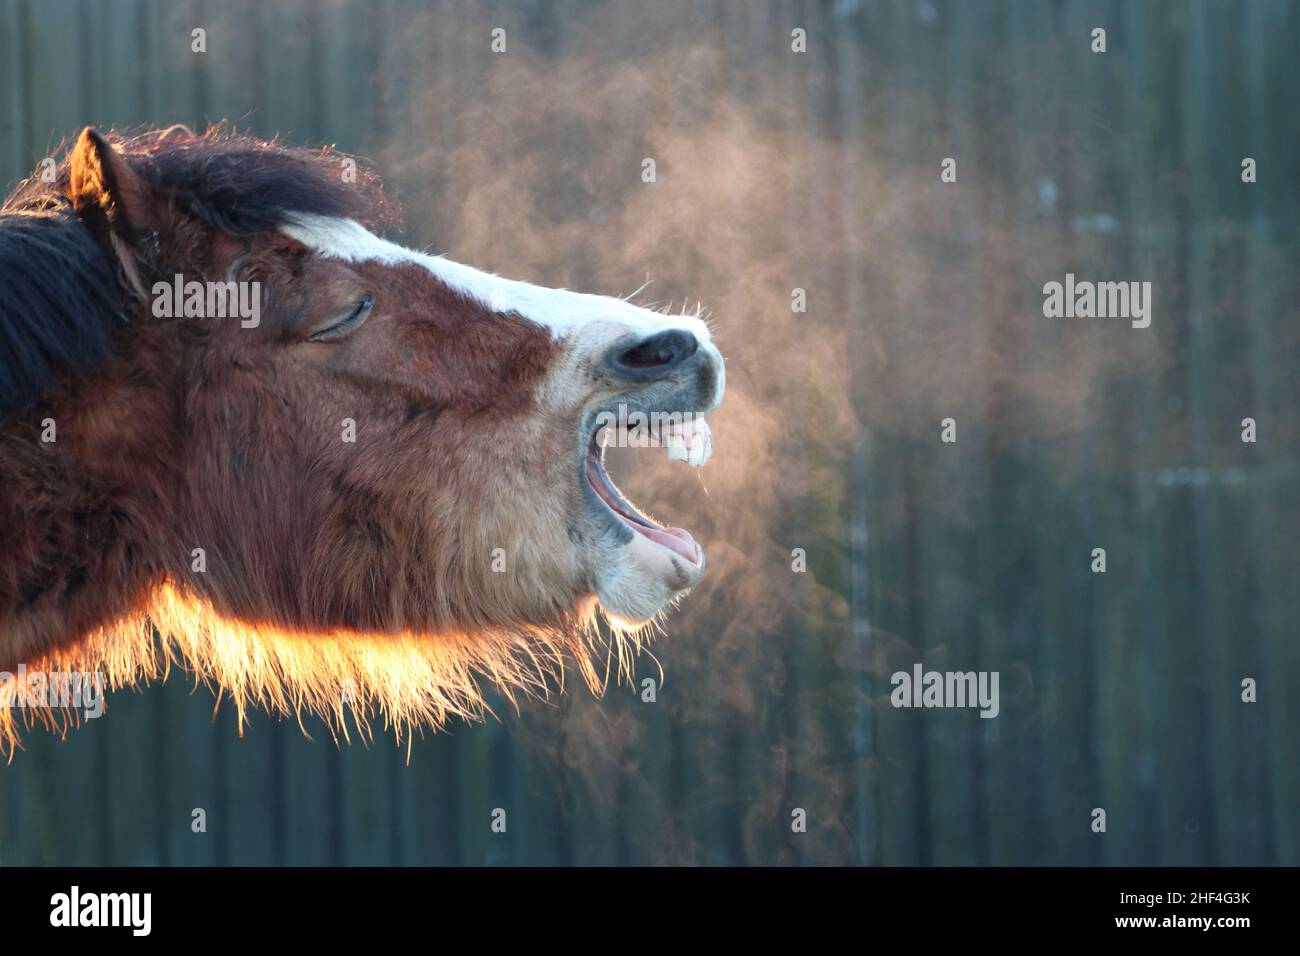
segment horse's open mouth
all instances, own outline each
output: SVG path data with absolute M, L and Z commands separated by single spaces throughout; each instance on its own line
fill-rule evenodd
M 586 477 L 597 496 L 615 517 L 635 533 L 685 560 L 694 571 L 702 568 L 704 560 L 703 550 L 686 529 L 662 526 L 644 514 L 623 495 L 612 482 L 604 466 L 604 446 L 601 440 L 603 430 L 597 430 L 590 440 L 585 466 Z M 668 447 L 670 458 L 686 461 L 697 467 L 703 464 L 711 454 L 711 436 L 703 418 L 695 418 L 692 424 L 665 429 L 665 434 L 657 437 Z

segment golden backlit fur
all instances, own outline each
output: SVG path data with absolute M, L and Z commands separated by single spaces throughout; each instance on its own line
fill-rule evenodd
M 633 659 L 643 650 L 644 629 L 628 631 L 602 626 L 593 599 L 565 627 L 514 632 L 503 630 L 442 636 L 435 641 L 423 633 L 369 634 L 350 631 L 311 634 L 246 624 L 226 618 L 201 598 L 165 583 L 156 589 L 145 606 L 95 631 L 73 646 L 54 651 L 29 664 L 29 670 L 102 675 L 106 691 L 164 681 L 177 666 L 231 702 L 242 726 L 251 707 L 301 720 L 306 716 L 320 717 L 334 735 L 350 738 L 349 724 L 369 739 L 376 717 L 399 742 L 425 727 L 439 728 L 450 718 L 481 719 L 487 712 L 484 693 L 493 688 L 515 705 L 520 695 L 548 697 L 552 688 L 563 691 L 564 657 L 571 656 L 590 690 L 600 693 L 610 681 L 630 676 Z M 45 707 L 12 708 L 13 684 L 0 686 L 0 751 L 12 756 L 22 724 L 38 723 L 58 733 L 78 723 L 79 711 Z

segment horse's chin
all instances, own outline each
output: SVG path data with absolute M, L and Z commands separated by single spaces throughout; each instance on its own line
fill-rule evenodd
M 641 536 L 637 536 L 621 549 L 614 562 L 600 575 L 597 585 L 597 596 L 607 618 L 615 627 L 631 629 L 642 627 L 668 608 L 698 582 L 704 567 L 704 554 L 699 549 L 697 562 L 688 561 L 681 556 Z

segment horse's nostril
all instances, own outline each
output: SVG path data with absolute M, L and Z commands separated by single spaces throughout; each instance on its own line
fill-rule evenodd
M 697 351 L 699 344 L 695 336 L 687 331 L 674 329 L 656 333 L 632 346 L 616 350 L 612 362 L 619 369 L 638 371 L 664 369 L 675 366 L 689 358 Z

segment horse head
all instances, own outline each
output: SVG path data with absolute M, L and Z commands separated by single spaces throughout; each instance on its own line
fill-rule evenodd
M 698 315 L 666 315 L 615 297 L 548 288 L 496 276 L 380 238 L 386 210 L 376 179 L 340 153 L 294 149 L 217 130 L 201 135 L 176 127 L 124 137 L 84 130 L 49 184 L 29 179 L 7 203 L 0 224 L 0 275 L 14 300 L 0 326 L 15 348 L 0 387 L 0 475 L 6 486 L 0 513 L 15 535 L 0 568 L 0 668 L 22 660 L 105 671 L 115 685 L 162 672 L 175 657 L 239 702 L 333 714 L 382 708 L 401 725 L 475 711 L 483 678 L 507 689 L 535 685 L 570 651 L 594 680 L 590 651 L 603 641 L 633 638 L 700 579 L 705 556 L 689 533 L 654 521 L 617 490 L 602 465 L 604 442 L 627 434 L 617 423 L 639 414 L 673 457 L 702 466 L 712 447 L 702 416 L 722 401 L 725 365 Z

